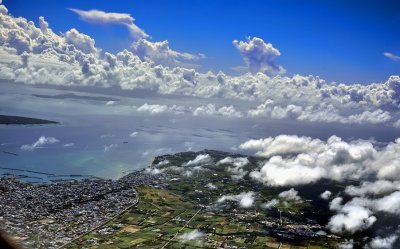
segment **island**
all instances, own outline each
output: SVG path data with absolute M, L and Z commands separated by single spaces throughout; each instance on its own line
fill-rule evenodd
M 42 119 L 27 117 L 18 116 L 0 115 L 0 124 L 5 125 L 22 125 L 41 124 L 59 124 L 57 123 L 59 122 Z
M 339 244 L 351 238 L 357 243 L 363 243 L 366 233 L 342 235 L 333 234 L 325 227 L 333 212 L 329 208 L 329 202 L 319 197 L 320 192 L 327 189 L 333 192 L 342 191 L 349 183 L 340 183 L 330 180 L 321 181 L 308 186 L 296 186 L 296 191 L 292 188 L 267 186 L 255 181 L 248 179 L 249 175 L 245 173 L 260 167 L 265 158 L 211 150 L 205 150 L 197 152 L 185 152 L 169 155 L 156 156 L 150 166 L 144 169 L 130 173 L 117 180 L 97 179 L 86 179 L 78 181 L 68 181 L 46 184 L 36 184 L 23 183 L 8 175 L 0 178 L 0 229 L 9 232 L 17 243 L 23 246 L 38 248 L 316 248 L 338 248 Z

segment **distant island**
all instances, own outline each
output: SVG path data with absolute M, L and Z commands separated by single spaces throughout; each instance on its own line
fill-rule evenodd
M 35 124 L 58 124 L 58 122 L 54 121 L 47 120 L 34 118 L 18 116 L 16 116 L 0 115 L 0 124 L 3 125 L 10 125 L 14 124 L 18 125 Z
M 67 94 L 49 95 L 33 94 L 32 96 L 38 97 L 38 98 L 57 99 L 71 99 L 84 100 L 103 101 L 119 101 L 119 99 L 115 98 L 108 97 L 102 96 L 93 96 L 83 95 L 79 95 L 72 93 L 65 93 Z

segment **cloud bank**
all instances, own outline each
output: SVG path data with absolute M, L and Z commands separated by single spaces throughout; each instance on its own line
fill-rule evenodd
M 205 56 L 178 52 L 170 49 L 168 41 L 150 42 L 140 31 L 136 32 L 141 38 L 134 42 L 131 47 L 115 54 L 101 53 L 93 38 L 73 28 L 61 34 L 54 33 L 44 17 L 40 17 L 38 27 L 32 22 L 20 17 L 13 17 L 4 5 L 0 5 L 0 64 L 0 79 L 29 84 L 47 84 L 69 86 L 115 88 L 125 90 L 144 89 L 162 94 L 167 94 L 226 99 L 226 103 L 238 100 L 252 101 L 255 105 L 244 113 L 237 111 L 233 105 L 229 104 L 223 109 L 207 105 L 197 111 L 198 115 L 213 112 L 219 115 L 265 119 L 290 119 L 308 122 L 322 122 L 352 124 L 381 124 L 399 127 L 400 113 L 400 76 L 392 76 L 385 82 L 366 85 L 360 84 L 351 85 L 332 83 L 328 83 L 316 76 L 284 75 L 283 68 L 275 62 L 280 53 L 273 45 L 255 37 L 245 41 L 234 41 L 234 46 L 238 49 L 251 72 L 238 76 L 231 76 L 221 72 L 199 72 L 194 69 L 188 69 L 183 61 L 197 61 Z M 84 11 L 75 9 L 85 20 L 100 23 L 114 23 L 133 26 L 133 19 L 129 14 L 109 13 L 98 11 Z
M 325 141 L 308 137 L 301 137 L 295 136 L 281 135 L 279 136 L 256 140 L 250 140 L 240 145 L 239 149 L 254 151 L 256 155 L 260 156 L 267 157 L 268 161 L 262 166 L 260 170 L 251 172 L 250 176 L 254 179 L 269 185 L 276 186 L 297 185 L 313 183 L 323 178 L 341 181 L 348 179 L 353 179 L 357 180 L 372 177 L 383 180 L 399 180 L 400 165 L 398 156 L 400 151 L 400 140 L 390 143 L 386 147 L 380 148 L 375 146 L 369 141 L 359 141 L 345 142 L 341 138 L 334 136 Z

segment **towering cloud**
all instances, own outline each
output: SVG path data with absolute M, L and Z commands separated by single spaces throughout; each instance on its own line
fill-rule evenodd
M 98 51 L 95 47 L 95 41 L 91 37 L 86 35 L 79 32 L 75 29 L 73 28 L 65 33 L 65 40 L 67 44 L 75 45 L 74 46 L 75 48 L 87 54 L 94 54 Z
M 278 49 L 274 48 L 271 43 L 266 43 L 260 38 L 254 37 L 250 39 L 250 36 L 247 42 L 235 40 L 233 41 L 233 45 L 238 49 L 249 69 L 253 74 L 260 72 L 264 73 L 268 75 L 272 75 L 280 74 L 285 72 L 284 68 L 278 65 L 274 60 L 281 55 Z

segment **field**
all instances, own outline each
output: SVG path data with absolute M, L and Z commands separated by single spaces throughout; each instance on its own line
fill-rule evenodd
M 84 247 L 91 248 L 214 248 L 225 245 L 249 248 L 277 248 L 281 245 L 279 241 L 266 233 L 262 225 L 255 220 L 241 221 L 234 219 L 231 214 L 220 214 L 202 209 L 198 204 L 191 202 L 179 195 L 164 189 L 143 186 L 138 188 L 140 200 L 138 205 L 109 223 L 71 244 L 68 248 L 80 248 Z M 335 248 L 335 241 L 324 240 L 308 241 L 299 242 L 295 244 L 283 243 L 280 248 Z M 185 240 L 179 237 L 183 234 L 197 229 L 206 233 L 201 238 L 194 240 Z

